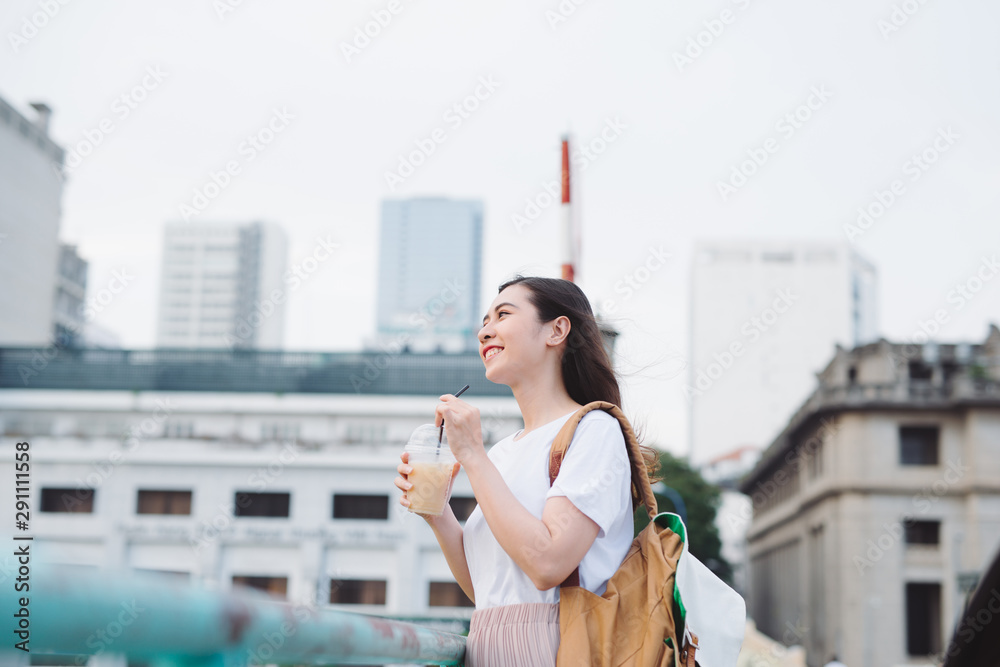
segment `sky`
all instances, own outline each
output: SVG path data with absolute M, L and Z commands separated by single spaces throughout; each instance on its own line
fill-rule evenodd
M 95 322 L 117 333 L 126 347 L 153 347 L 163 225 L 170 220 L 274 221 L 289 233 L 291 264 L 311 255 L 322 237 L 340 246 L 289 298 L 285 340 L 289 350 L 355 350 L 374 332 L 380 202 L 386 198 L 443 196 L 484 201 L 483 309 L 513 273 L 558 276 L 559 206 L 543 205 L 527 225 L 530 201 L 545 202 L 545 184 L 558 179 L 560 138 L 569 131 L 576 146 L 593 145 L 594 153 L 577 159 L 574 186 L 582 241 L 577 280 L 599 312 L 613 304 L 626 411 L 646 426 L 647 442 L 679 452 L 685 447 L 690 258 L 697 239 L 788 238 L 849 242 L 879 269 L 879 330 L 889 339 L 905 340 L 1000 250 L 1000 126 L 999 5 L 985 1 L 851 0 L 835 3 L 751 0 L 672 3 L 575 0 L 491 4 L 397 0 L 346 2 L 216 0 L 133 3 L 115 1 L 6 0 L 0 14 L 0 95 L 31 118 L 30 101 L 45 100 L 54 110 L 50 133 L 69 153 L 61 233 L 89 261 L 92 296 L 124 270 L 129 286 L 100 312 Z M 990 322 L 1000 323 L 1000 280 L 992 280 L 942 327 L 939 340 L 983 340 Z M 653 254 L 670 256 L 637 289 L 623 289 Z M 862 229 L 857 212 L 882 200 L 885 210 Z M 399 166 L 418 150 L 412 174 Z

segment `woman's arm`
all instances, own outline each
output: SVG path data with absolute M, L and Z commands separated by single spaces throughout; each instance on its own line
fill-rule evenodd
M 468 565 L 464 549 L 464 530 L 451 509 L 450 505 L 446 505 L 445 511 L 441 517 L 425 517 L 432 529 L 445 556 L 447 562 L 457 582 L 471 601 L 475 602 L 475 597 Z
M 450 504 L 446 503 L 444 513 L 439 517 L 420 515 L 425 519 L 432 529 L 455 579 L 470 600 L 475 601 L 474 593 L 467 561 L 464 550 L 463 529 L 452 511 Z M 395 485 L 404 492 L 399 502 L 403 506 L 409 508 L 410 502 L 406 493 L 412 486 L 407 477 L 413 469 L 408 463 L 408 453 L 404 452 L 401 457 L 402 463 L 397 468 L 399 475 L 395 480 Z M 454 475 L 458 473 L 458 466 L 456 466 Z
M 514 496 L 489 458 L 484 455 L 469 458 L 465 465 L 479 505 L 495 537 L 505 551 L 525 573 L 539 590 L 546 590 L 558 586 L 577 568 L 599 533 L 598 524 L 581 512 L 565 497 L 553 497 L 546 501 L 541 521 L 534 517 Z
M 465 468 L 485 519 L 499 544 L 540 590 L 547 590 L 559 585 L 577 567 L 594 542 L 600 530 L 598 524 L 578 509 L 564 496 L 553 497 L 546 501 L 541 520 L 532 515 L 516 498 L 486 453 L 482 441 L 479 410 L 451 395 L 445 395 L 436 410 L 436 426 L 444 422 L 452 452 Z

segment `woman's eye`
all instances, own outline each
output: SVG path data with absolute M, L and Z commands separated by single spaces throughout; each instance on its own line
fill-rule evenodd
M 499 311 L 498 313 L 498 317 L 506 314 L 510 314 L 506 311 Z

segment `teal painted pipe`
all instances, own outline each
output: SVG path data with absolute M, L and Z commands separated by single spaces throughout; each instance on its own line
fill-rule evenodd
M 465 655 L 465 637 L 390 619 L 278 602 L 255 592 L 226 593 L 191 587 L 167 576 L 133 574 L 125 576 L 88 568 L 38 565 L 32 570 L 29 608 L 31 653 L 87 654 L 122 653 L 134 658 L 157 661 L 152 664 L 218 667 L 274 663 L 319 665 L 404 663 L 460 665 Z M 9 619 L 19 607 L 19 596 L 10 585 L 0 588 L 3 616 Z

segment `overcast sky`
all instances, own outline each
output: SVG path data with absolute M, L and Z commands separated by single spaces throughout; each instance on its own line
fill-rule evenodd
M 904 186 L 886 212 L 852 241 L 880 270 L 880 329 L 888 338 L 907 339 L 987 257 L 1000 251 L 1000 94 L 1000 5 L 986 1 L 849 0 L 823 3 L 765 0 L 693 2 L 514 2 L 499 4 L 400 0 L 361 2 L 218 0 L 52 2 L 47 17 L 39 0 L 6 0 L 0 17 L 0 95 L 31 117 L 28 101 L 44 100 L 55 109 L 50 133 L 67 150 L 106 134 L 68 174 L 61 234 L 90 261 L 92 293 L 123 268 L 135 279 L 97 318 L 129 347 L 153 346 L 161 232 L 230 161 L 239 171 L 192 220 L 270 220 L 285 226 L 294 263 L 313 251 L 319 235 L 341 246 L 290 298 L 285 341 L 290 349 L 355 350 L 374 329 L 379 205 L 382 198 L 433 195 L 483 199 L 485 207 L 483 306 L 514 271 L 558 276 L 558 205 L 552 205 L 519 231 L 511 219 L 558 174 L 560 135 L 569 129 L 581 145 L 605 133 L 613 140 L 580 171 L 576 182 L 583 239 L 578 281 L 596 305 L 615 298 L 629 412 L 646 421 L 650 441 L 677 451 L 686 445 L 685 369 L 690 252 L 696 238 L 781 237 L 846 240 L 845 227 L 897 179 Z M 993 280 L 943 328 L 942 340 L 983 339 L 990 321 L 1000 322 L 1000 280 Z M 628 299 L 614 285 L 642 265 L 653 247 L 671 254 L 669 262 Z M 386 182 L 404 155 L 431 141 L 435 151 L 401 183 Z M 767 160 L 739 187 L 719 192 L 749 152 Z M 258 148 L 242 143 L 271 124 L 273 141 Z M 910 161 L 937 142 L 937 160 L 924 168 Z M 477 108 L 463 116 L 449 109 L 478 92 Z M 804 121 L 782 122 L 797 110 Z

